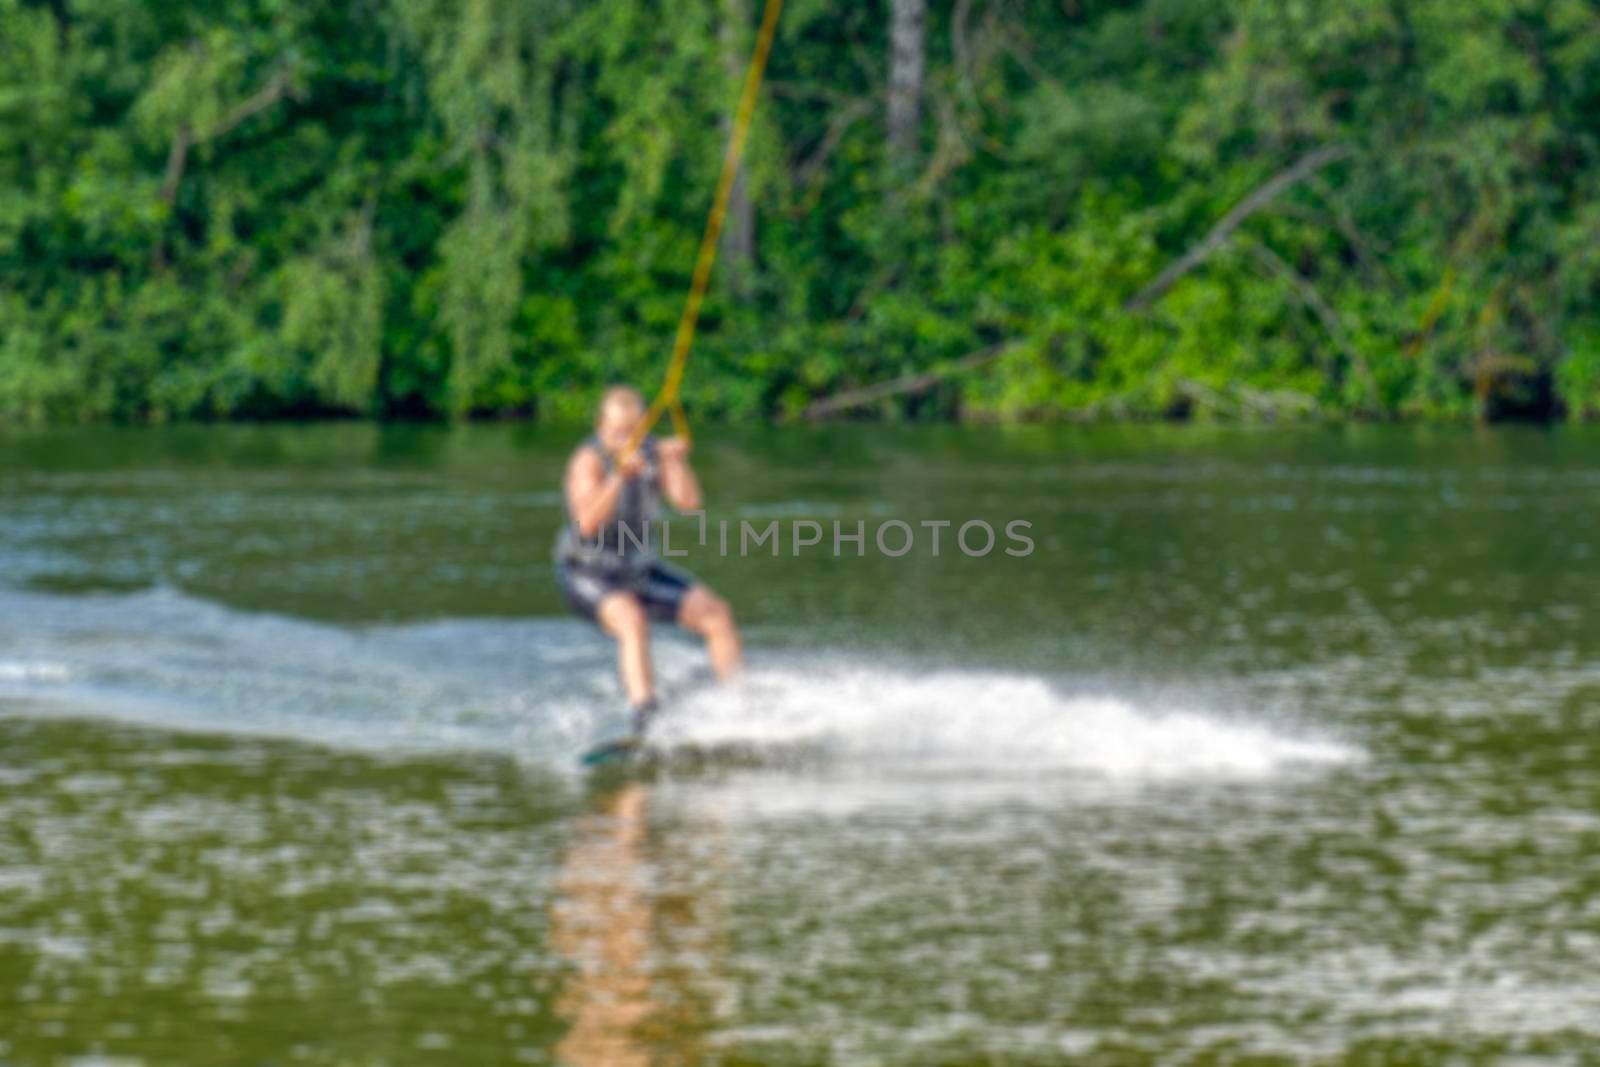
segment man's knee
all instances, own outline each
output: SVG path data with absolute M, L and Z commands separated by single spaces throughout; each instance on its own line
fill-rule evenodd
M 619 597 L 604 606 L 603 615 L 608 629 L 620 640 L 637 640 L 642 638 L 648 633 L 648 617 L 642 605 L 634 597 Z
M 734 621 L 732 610 L 728 603 L 714 594 L 705 591 L 696 607 L 696 629 L 703 633 L 712 633 L 733 629 Z

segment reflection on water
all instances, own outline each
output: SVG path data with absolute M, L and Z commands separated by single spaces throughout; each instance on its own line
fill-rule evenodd
M 1594 432 L 1307 431 L 799 430 L 702 444 L 703 467 L 729 515 L 1032 518 L 1040 553 L 1022 561 L 692 558 L 736 602 L 752 636 L 751 672 L 738 688 L 710 689 L 691 643 L 659 644 L 671 706 L 649 778 L 591 791 L 572 757 L 622 711 L 606 642 L 560 614 L 544 557 L 557 512 L 550 489 L 569 441 L 523 428 L 393 429 L 347 426 L 0 436 L 0 1064 L 11 1065 L 749 1064 L 1586 1063 L 1600 1043 L 1600 626 L 1600 561 L 1591 521 L 1600 500 Z
M 551 946 L 576 968 L 556 1006 L 570 1028 L 556 1049 L 557 1058 L 576 1067 L 640 1067 L 652 1061 L 639 1028 L 656 1006 L 652 1003 L 649 950 L 654 919 L 648 893 L 643 849 L 647 795 L 644 786 L 633 783 L 602 799 L 597 812 L 580 817 L 575 828 L 576 841 L 564 857 L 556 885 L 559 895 L 552 914 Z
M 650 818 L 651 787 L 634 781 L 602 786 L 591 796 L 592 809 L 575 821 L 572 845 L 562 858 L 551 919 L 551 947 L 573 967 L 556 1007 L 570 1028 L 555 1049 L 556 1059 L 573 1067 L 625 1067 L 704 1063 L 708 1052 L 703 1039 L 727 994 L 722 962 L 726 956 L 723 909 L 725 859 L 718 818 L 705 808 L 694 821 L 664 828 Z

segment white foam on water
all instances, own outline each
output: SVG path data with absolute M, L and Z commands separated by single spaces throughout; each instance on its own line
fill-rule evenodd
M 333 746 L 414 751 L 487 749 L 546 766 L 575 768 L 578 754 L 625 722 L 612 643 L 572 619 L 484 619 L 356 628 L 233 610 L 168 589 L 72 597 L 0 589 L 0 645 L 14 654 L 0 661 L 0 697 L 55 701 L 64 713 L 96 715 L 181 729 L 275 735 Z M 699 645 L 665 634 L 654 650 L 667 704 L 657 736 L 665 748 L 733 745 L 779 763 L 797 745 L 847 767 L 1022 771 L 1068 769 L 1132 778 L 1201 774 L 1264 775 L 1294 764 L 1335 764 L 1359 758 L 1356 750 L 1331 740 L 1295 735 L 1252 718 L 1120 693 L 1087 693 L 1070 678 L 947 668 L 930 672 L 861 661 L 837 652 L 755 654 L 752 669 L 734 686 L 711 686 Z
M 0 660 L 0 681 L 17 682 L 64 682 L 71 678 L 71 670 L 65 665 L 57 662 L 24 660 Z
M 1118 695 L 1074 693 L 1070 682 L 1023 674 L 959 670 L 923 673 L 822 660 L 800 668 L 758 668 L 733 687 L 700 690 L 679 702 L 661 722 L 660 741 L 665 746 L 819 747 L 838 758 L 916 764 L 923 767 L 1090 771 L 1115 777 L 1165 777 L 1199 774 L 1262 776 L 1292 765 L 1349 763 L 1360 759 L 1360 750 L 1336 740 L 1298 735 L 1247 719 L 1174 704 L 1142 702 Z

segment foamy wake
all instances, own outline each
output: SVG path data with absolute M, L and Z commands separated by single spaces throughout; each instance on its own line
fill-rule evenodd
M 46 661 L 34 661 L 0 660 L 0 681 L 19 682 L 57 682 L 70 680 L 71 671 L 63 664 Z
M 572 620 L 448 620 L 391 627 L 348 628 L 229 609 L 164 589 L 125 595 L 65 597 L 0 589 L 0 714 L 15 696 L 36 714 L 47 708 L 178 728 L 269 734 L 328 744 L 395 749 L 486 749 L 557 767 L 576 767 L 578 754 L 621 727 L 624 717 L 611 644 Z M 663 639 L 655 653 L 669 700 L 658 734 L 665 747 L 735 746 L 780 763 L 795 748 L 818 752 L 827 760 L 875 769 L 895 764 L 1007 771 L 1081 769 L 1113 776 L 1144 777 L 1210 773 L 1259 776 L 1295 764 L 1335 764 L 1359 758 L 1359 752 L 1332 739 L 1291 731 L 1245 708 L 1238 714 L 1214 701 L 1139 696 L 1132 690 L 1090 692 L 1071 678 L 968 669 L 925 670 L 870 662 L 840 651 L 756 651 L 752 669 L 739 684 L 724 688 L 703 684 L 705 653 L 693 642 Z
M 659 736 L 662 746 L 818 747 L 833 756 L 956 768 L 1081 769 L 1118 777 L 1156 777 L 1197 774 L 1262 775 L 1294 764 L 1343 764 L 1360 758 L 1358 750 L 1333 740 L 1280 732 L 1264 724 L 1179 706 L 1145 705 L 1118 696 L 1073 694 L 1067 684 L 1024 675 L 953 670 L 915 674 L 873 667 L 816 665 L 809 669 L 757 669 L 735 686 L 697 691 L 676 702 L 661 722 Z

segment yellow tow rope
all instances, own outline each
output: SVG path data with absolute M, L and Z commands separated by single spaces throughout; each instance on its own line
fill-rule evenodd
M 719 181 L 695 264 L 690 291 L 679 324 L 667 373 L 661 389 L 636 427 L 623 452 L 623 457 L 632 456 L 665 411 L 670 412 L 676 434 L 686 441 L 690 439 L 690 429 L 679 399 L 679 389 L 696 328 L 701 307 L 715 261 L 717 248 L 728 203 L 742 157 L 746 138 L 775 32 L 783 0 L 767 0 L 754 51 L 748 67 L 730 141 L 727 148 Z

